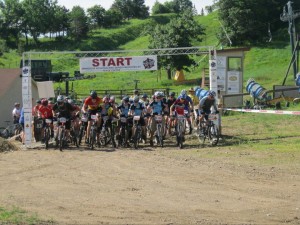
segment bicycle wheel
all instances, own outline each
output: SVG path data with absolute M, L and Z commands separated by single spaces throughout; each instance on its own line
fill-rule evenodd
M 134 141 L 133 139 L 134 143 L 134 148 L 137 149 L 138 149 L 139 145 L 140 138 L 141 134 L 140 136 L 141 131 L 139 127 L 136 127 L 134 131 Z
M 216 146 L 218 144 L 219 138 L 219 131 L 218 127 L 214 124 L 213 123 L 210 127 L 209 125 L 208 136 L 209 142 L 210 142 L 212 146 Z
M 50 136 L 51 134 L 50 127 L 46 127 L 44 131 L 44 139 L 45 143 L 45 147 L 47 150 L 49 146 Z
M 162 125 L 161 124 L 157 126 L 157 144 L 161 147 L 163 147 L 163 136 L 162 129 Z
M 59 137 L 58 135 L 59 139 L 59 147 L 60 151 L 63 151 L 64 143 L 64 132 L 65 132 L 61 127 L 59 130 Z
M 197 136 L 200 143 L 201 144 L 203 145 L 206 139 L 206 132 L 204 124 L 206 122 L 200 122 L 198 126 L 198 130 L 196 131 L 198 131 Z
M 3 127 L 3 131 L 1 127 L 1 129 L 1 137 L 5 138 L 6 139 L 10 138 L 9 137 L 9 133 L 8 129 L 4 128 Z
M 177 142 L 177 146 L 181 149 L 183 148 L 183 140 L 184 124 L 180 121 L 178 121 L 177 128 L 177 134 L 176 138 Z
M 80 126 L 80 128 L 78 138 L 78 144 L 80 145 L 82 141 L 83 136 L 84 136 L 85 131 L 85 127 L 84 126 Z
M 91 127 L 90 135 L 89 146 L 92 151 L 94 148 L 95 143 L 96 139 L 96 129 L 93 127 Z

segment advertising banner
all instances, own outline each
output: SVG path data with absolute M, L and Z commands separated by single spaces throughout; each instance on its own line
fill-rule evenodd
M 26 66 L 22 68 L 22 96 L 24 115 L 24 120 L 25 140 L 25 145 L 27 145 L 27 146 L 31 144 L 32 134 L 32 129 L 31 131 L 32 122 L 31 124 L 32 118 L 32 100 L 31 81 L 31 68 L 27 66 Z
M 93 57 L 81 58 L 80 61 L 80 71 L 81 73 L 92 72 L 106 72 L 129 71 L 148 71 L 157 70 L 157 56 L 155 55 L 149 55 L 147 56 L 139 56 L 117 57 Z

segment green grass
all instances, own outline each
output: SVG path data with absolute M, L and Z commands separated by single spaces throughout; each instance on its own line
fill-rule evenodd
M 0 207 L 0 223 L 3 224 L 22 224 L 26 225 L 40 224 L 55 224 L 54 222 L 50 220 L 46 221 L 39 219 L 37 215 L 31 215 L 27 212 L 17 207 L 13 207 L 10 209 Z

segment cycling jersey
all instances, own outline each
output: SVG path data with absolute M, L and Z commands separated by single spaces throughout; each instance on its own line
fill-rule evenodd
M 161 114 L 159 115 L 163 114 L 164 108 L 165 110 L 165 104 L 164 106 L 163 101 L 159 101 L 159 102 L 154 101 L 152 102 L 151 102 L 149 106 L 150 106 L 151 109 L 152 107 L 152 114 Z
M 98 97 L 97 96 L 94 100 L 91 96 L 87 98 L 84 102 L 84 106 L 87 106 L 88 108 L 88 110 L 97 110 L 101 103 L 102 103 L 102 99 Z
M 184 114 L 184 110 L 189 109 L 189 102 L 186 100 L 185 100 L 182 102 L 181 100 L 177 99 L 172 106 L 178 114 L 182 115 Z
M 138 116 L 142 115 L 142 113 L 144 109 L 144 108 L 143 104 L 139 102 L 139 103 L 136 104 L 138 105 L 133 104 L 130 106 L 130 110 L 133 110 L 134 111 L 134 115 L 140 115 Z
M 72 105 L 66 102 L 61 105 L 60 105 L 57 103 L 54 105 L 52 110 L 59 113 L 58 117 L 64 117 L 69 118 L 71 117 L 71 113 L 73 110 L 73 109 Z
M 38 112 L 41 117 L 41 118 L 45 119 L 54 117 L 53 116 L 52 111 L 52 108 L 48 105 L 49 106 L 40 105 L 37 110 L 38 110 Z
M 113 109 L 111 104 L 109 103 L 108 103 L 101 105 L 100 108 L 101 115 L 107 115 L 111 116 L 113 113 Z
M 215 99 L 211 99 L 207 96 L 203 97 L 200 101 L 199 108 L 199 110 L 207 113 L 210 113 L 210 110 L 212 106 L 213 106 L 216 111 L 217 109 L 216 101 Z
M 130 109 L 130 105 L 129 104 L 125 105 L 126 104 L 120 104 L 122 105 L 118 106 L 118 110 L 119 110 L 121 116 L 123 116 L 128 117 L 128 113 Z

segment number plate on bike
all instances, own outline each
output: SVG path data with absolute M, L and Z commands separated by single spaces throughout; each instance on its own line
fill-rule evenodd
M 160 122 L 162 121 L 162 115 L 155 115 L 155 121 Z
M 46 123 L 52 123 L 52 119 L 46 119 L 46 121 L 45 119 Z
M 182 120 L 186 118 L 184 115 L 179 115 L 178 114 L 177 119 Z
M 109 117 L 108 116 L 104 116 L 103 119 L 103 121 L 107 121 Z
M 138 121 L 140 120 L 140 116 L 135 116 L 134 115 L 133 120 Z
M 88 120 L 88 118 L 86 117 L 82 117 L 81 120 L 83 122 L 87 122 Z
M 217 116 L 213 114 L 209 114 L 208 119 L 208 120 L 212 121 L 216 121 L 217 120 Z
M 42 128 L 43 126 L 43 124 L 39 124 L 39 122 L 36 126 L 36 128 Z
M 127 122 L 127 118 L 126 117 L 122 117 L 120 118 L 122 123 L 126 123 Z
M 97 115 L 91 115 L 91 118 L 92 120 L 96 120 L 97 119 Z
M 62 118 L 59 118 L 60 123 L 66 123 L 67 119 L 64 117 L 60 117 Z

